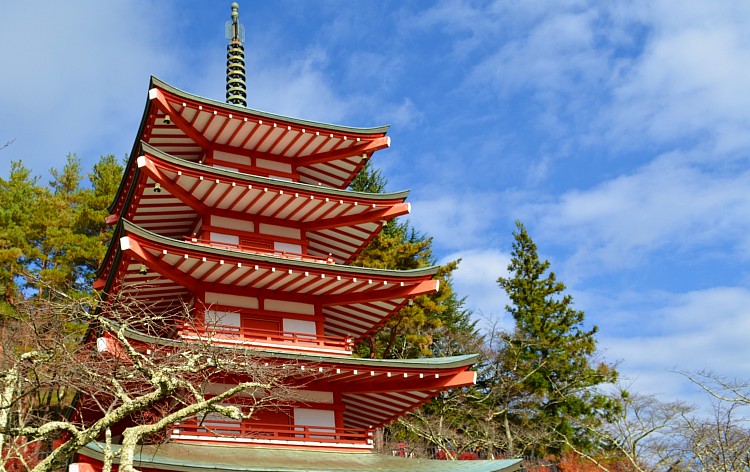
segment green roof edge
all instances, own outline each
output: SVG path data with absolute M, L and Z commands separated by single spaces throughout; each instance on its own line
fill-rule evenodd
M 162 468 L 166 470 L 187 472 L 199 470 L 273 472 L 343 472 L 347 462 L 354 464 L 351 470 L 364 471 L 364 467 L 369 467 L 368 471 L 380 470 L 384 472 L 464 471 L 469 472 L 515 472 L 521 469 L 521 459 L 449 461 L 430 459 L 403 458 L 369 452 L 307 451 L 259 447 L 249 448 L 227 445 L 190 445 L 182 443 L 168 443 L 163 445 L 141 446 L 136 450 L 135 465 L 139 467 Z M 103 460 L 103 446 L 97 442 L 91 442 L 79 449 L 79 454 L 101 461 Z M 249 456 L 254 454 L 267 462 L 270 456 L 279 465 L 245 463 L 238 463 L 251 457 L 239 457 L 243 453 Z M 211 450 L 215 453 L 219 452 L 224 460 L 219 464 L 211 462 L 207 470 L 206 458 L 211 461 L 212 457 L 201 458 L 200 454 Z M 287 454 L 294 454 L 294 465 L 284 464 Z M 173 448 L 183 453 L 169 455 L 169 451 L 164 451 Z M 235 458 L 238 464 L 231 463 L 228 458 Z M 112 445 L 115 452 L 120 445 Z M 119 458 L 114 459 L 115 464 L 119 464 Z M 307 456 L 304 460 L 300 461 L 300 456 Z
M 235 105 L 191 94 L 168 84 L 155 76 L 151 76 L 150 88 L 157 87 L 179 96 L 192 100 L 224 109 L 230 111 L 252 114 L 273 120 L 277 120 L 304 126 L 323 128 L 333 131 L 345 132 L 353 134 L 386 134 L 391 125 L 384 125 L 376 127 L 367 128 L 351 127 L 307 120 L 300 119 Z
M 408 277 L 435 276 L 439 270 L 440 266 L 431 266 L 423 268 L 404 270 L 382 269 L 355 266 L 302 261 L 277 257 L 218 248 L 190 243 L 163 236 L 147 230 L 127 220 L 121 218 L 122 229 L 153 241 L 191 251 L 198 250 L 221 256 L 229 256 L 254 261 L 260 261 L 294 266 L 311 269 L 324 269 L 328 271 L 342 273 L 350 273 L 366 275 L 394 277 Z
M 366 367 L 415 368 L 423 369 L 430 366 L 441 369 L 447 369 L 471 366 L 478 360 L 480 354 L 470 354 L 454 356 L 407 359 L 383 359 L 348 357 L 332 355 L 319 354 L 299 353 L 269 349 L 260 349 L 255 347 L 233 346 L 222 346 L 218 344 L 215 346 L 229 350 L 249 350 L 258 353 L 258 357 L 266 358 L 271 357 L 278 359 L 323 363 L 333 363 L 341 365 L 350 365 Z M 126 326 L 124 329 L 129 339 L 154 345 L 169 346 L 178 346 L 184 344 L 183 340 L 160 337 L 144 333 Z M 112 321 L 112 325 L 119 328 L 120 325 Z
M 200 164 L 173 156 L 147 143 L 141 141 L 141 150 L 157 156 L 173 164 L 199 171 L 205 171 L 230 178 L 247 182 L 254 182 L 265 183 L 271 185 L 284 186 L 288 188 L 302 191 L 319 193 L 327 195 L 351 198 L 358 198 L 372 200 L 377 200 L 404 199 L 408 197 L 409 190 L 387 193 L 376 193 L 360 192 L 343 189 L 338 189 L 326 186 L 295 182 L 243 173 Z

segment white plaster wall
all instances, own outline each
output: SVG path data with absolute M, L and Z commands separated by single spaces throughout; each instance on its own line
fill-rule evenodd
M 299 229 L 291 228 L 275 225 L 261 223 L 259 226 L 259 231 L 261 234 L 299 239 L 301 238 L 301 233 Z
M 231 235 L 220 233 L 212 232 L 208 232 L 209 236 L 208 239 L 213 242 L 226 243 L 228 244 L 239 245 L 239 237 L 235 235 Z
M 239 313 L 235 313 L 213 310 L 207 310 L 205 317 L 205 322 L 208 327 L 220 325 L 225 326 L 240 327 L 241 322 Z
M 333 410 L 322 410 L 306 408 L 294 408 L 294 419 L 295 425 L 306 426 L 335 427 L 335 415 Z
M 312 321 L 292 319 L 283 319 L 283 331 L 297 333 L 301 334 L 305 334 L 316 335 L 316 324 Z
M 281 242 L 274 242 L 274 249 L 278 251 L 289 252 L 298 254 L 302 254 L 302 249 L 301 245 Z
M 256 165 L 259 167 L 286 173 L 292 173 L 292 166 L 289 164 L 282 163 L 275 161 L 264 159 L 256 159 Z
M 242 308 L 248 308 L 255 309 L 259 308 L 259 303 L 257 298 L 211 292 L 205 292 L 205 305 L 218 304 Z
M 264 306 L 266 310 L 273 311 L 309 315 L 315 315 L 315 307 L 313 304 L 276 300 L 266 298 Z
M 223 161 L 236 164 L 240 164 L 249 165 L 250 163 L 248 157 L 236 154 L 226 152 L 222 151 L 214 151 L 213 156 L 215 160 Z
M 239 230 L 240 231 L 253 232 L 255 228 L 254 223 L 250 221 L 243 220 L 224 217 L 221 216 L 211 215 L 210 220 L 210 226 Z
M 333 393 L 324 391 L 303 390 L 299 390 L 295 393 L 302 401 L 326 404 L 333 404 L 334 400 Z

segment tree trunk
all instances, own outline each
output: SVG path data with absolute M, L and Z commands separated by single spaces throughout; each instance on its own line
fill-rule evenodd
M 507 449 L 506 454 L 508 457 L 512 457 L 515 455 L 513 437 L 511 432 L 510 423 L 508 417 L 508 407 L 506 404 L 506 412 L 503 416 L 503 424 L 505 432 L 507 443 Z
M 103 461 L 102 472 L 111 472 L 112 469 L 113 457 L 111 438 L 111 429 L 107 427 L 105 434 L 105 447 L 103 453 Z
M 10 413 L 11 407 L 14 399 L 14 395 L 17 389 L 19 378 L 18 372 L 16 368 L 12 368 L 7 371 L 5 375 L 5 387 L 0 398 L 0 452 L 5 449 L 6 435 L 2 431 L 8 430 L 11 416 Z

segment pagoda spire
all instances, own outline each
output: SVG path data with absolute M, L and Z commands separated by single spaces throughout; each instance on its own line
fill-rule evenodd
M 244 47 L 243 45 L 245 33 L 244 27 L 239 21 L 239 5 L 235 2 L 231 4 L 232 11 L 231 20 L 226 22 L 226 38 L 229 42 L 227 49 L 226 102 L 234 105 L 247 106 L 246 96 Z

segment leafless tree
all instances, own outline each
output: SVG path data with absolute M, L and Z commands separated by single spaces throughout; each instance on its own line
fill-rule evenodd
M 662 402 L 653 396 L 634 393 L 622 389 L 615 394 L 622 408 L 620 413 L 601 424 L 576 424 L 586 429 L 599 443 L 599 449 L 592 453 L 578 449 L 574 445 L 568 444 L 575 452 L 589 460 L 601 470 L 611 470 L 611 464 L 621 464 L 624 459 L 628 464 L 628 469 L 640 472 L 668 470 L 673 471 L 750 471 L 750 419 L 741 413 L 748 405 L 747 384 L 736 381 L 729 381 L 715 374 L 702 372 L 697 374 L 684 374 L 712 396 L 715 401 L 712 411 L 707 414 L 681 402 Z
M 682 456 L 685 461 L 685 468 L 707 472 L 750 471 L 750 428 L 748 428 L 748 419 L 740 416 L 738 412 L 740 403 L 719 403 L 714 406 L 713 414 L 707 417 L 685 417 L 680 430 L 682 449 Z
M 573 451 L 589 460 L 603 470 L 609 470 L 612 463 L 619 464 L 626 463 L 629 470 L 643 472 L 669 469 L 672 465 L 682 462 L 682 440 L 680 432 L 683 424 L 683 419 L 695 409 L 691 406 L 679 401 L 669 402 L 660 401 L 656 396 L 635 393 L 619 385 L 617 390 L 612 393 L 612 400 L 620 405 L 620 412 L 602 422 L 590 423 L 575 422 L 576 426 L 587 430 L 590 436 L 599 446 L 592 452 L 586 452 L 572 444 L 567 444 Z
M 745 380 L 731 379 L 711 371 L 700 371 L 695 373 L 685 372 L 679 372 L 692 382 L 718 400 L 723 402 L 730 403 L 745 407 L 750 407 L 750 380 Z
M 284 404 L 294 399 L 293 370 L 290 366 L 259 358 L 249 349 L 221 347 L 209 336 L 189 343 L 171 340 L 176 325 L 190 319 L 190 309 L 177 303 L 171 311 L 154 313 L 145 306 L 123 299 L 93 303 L 91 299 L 76 300 L 60 296 L 56 299 L 33 299 L 19 303 L 14 317 L 3 320 L 0 343 L 0 448 L 5 467 L 37 472 L 56 470 L 88 442 L 105 439 L 108 447 L 112 437 L 117 435 L 121 445 L 114 454 L 109 447 L 105 450 L 105 468 L 109 468 L 115 455 L 119 455 L 119 471 L 134 472 L 133 459 L 137 444 L 162 441 L 165 429 L 175 422 L 212 412 L 237 420 L 250 417 L 259 408 Z M 46 449 L 46 455 L 39 456 L 31 452 Z

